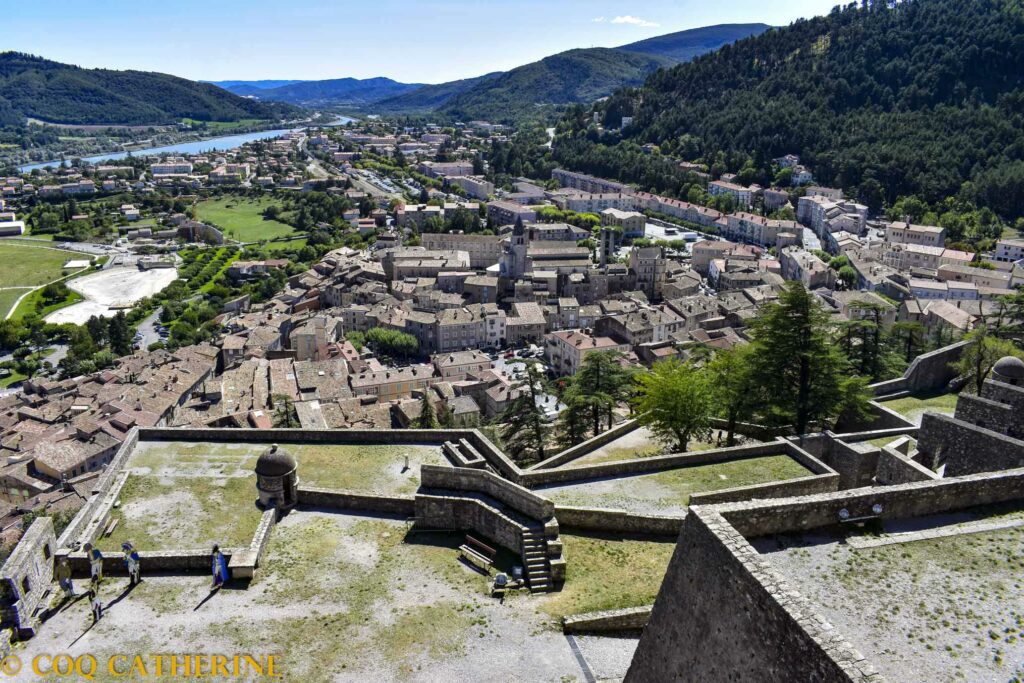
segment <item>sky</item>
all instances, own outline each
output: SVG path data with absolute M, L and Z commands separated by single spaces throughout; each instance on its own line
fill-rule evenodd
M 723 23 L 788 24 L 795 19 L 828 13 L 837 0 L 729 0 L 723 3 L 694 0 L 377 0 L 371 2 L 347 0 L 90 0 L 45 0 L 10 3 L 3 11 L 3 35 L 0 50 L 16 50 L 79 66 L 158 71 L 197 80 L 314 79 L 386 76 L 405 82 L 437 83 L 512 68 L 564 50 L 581 47 L 612 47 L 685 29 Z

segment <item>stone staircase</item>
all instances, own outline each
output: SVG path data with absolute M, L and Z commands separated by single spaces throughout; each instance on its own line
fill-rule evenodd
M 548 592 L 554 589 L 554 582 L 552 576 L 545 531 L 542 526 L 532 526 L 523 530 L 522 535 L 524 570 L 527 584 L 532 592 Z

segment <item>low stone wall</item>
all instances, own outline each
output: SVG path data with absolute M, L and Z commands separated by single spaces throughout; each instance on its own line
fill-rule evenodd
M 838 474 L 833 473 L 798 478 L 791 480 L 737 487 L 706 492 L 697 492 L 690 495 L 689 505 L 705 505 L 709 504 L 751 500 L 781 498 L 819 494 L 838 490 L 840 478 Z
M 638 607 L 592 612 L 566 616 L 562 619 L 563 632 L 569 634 L 578 633 L 619 632 L 643 629 L 648 622 L 653 605 Z
M 525 488 L 484 470 L 461 468 L 448 468 L 431 465 L 421 465 L 421 483 L 423 487 L 483 493 L 527 516 L 540 521 L 546 520 L 554 515 L 554 506 L 552 502 Z
M 787 446 L 779 441 L 767 444 L 761 444 L 689 453 L 677 454 L 566 468 L 530 471 L 523 474 L 522 484 L 531 488 L 541 485 L 647 473 L 691 465 L 707 464 L 767 455 L 773 455 L 788 452 Z
M 1024 468 L 931 481 L 924 481 L 891 486 L 854 490 L 774 501 L 758 501 L 717 505 L 713 507 L 745 538 L 833 526 L 840 523 L 839 510 L 846 509 L 852 518 L 875 517 L 872 507 L 877 504 L 883 507 L 878 517 L 884 519 L 900 519 L 944 512 L 975 506 L 1021 499 L 1024 495 Z
M 639 424 L 634 420 L 628 420 L 610 429 L 581 443 L 564 450 L 557 454 L 545 460 L 530 467 L 527 471 L 548 469 L 555 468 L 582 457 L 639 428 Z
M 921 481 L 931 481 L 939 478 L 938 474 L 928 469 L 892 448 L 888 447 L 881 448 L 875 479 L 876 484 L 888 486 Z
M 856 446 L 836 437 L 832 432 L 825 432 L 825 446 L 820 458 L 840 475 L 839 489 L 848 489 L 871 485 L 877 470 L 880 447 L 865 443 Z
M 172 549 L 159 551 L 139 551 L 140 561 L 140 568 L 143 578 L 149 573 L 207 573 L 212 575 L 212 556 L 211 549 Z M 127 576 L 127 570 L 121 553 L 108 553 L 104 555 L 103 566 L 104 575 L 117 576 Z M 78 551 L 67 554 L 76 578 L 84 578 L 89 576 L 89 561 L 85 553 Z M 229 564 L 234 555 L 248 549 L 245 548 L 220 548 Z
M 410 517 L 415 514 L 415 501 L 413 496 L 388 496 L 358 493 L 320 488 L 299 486 L 298 491 L 298 502 L 301 506 L 361 511 L 392 514 Z
M 654 535 L 674 537 L 678 536 L 685 515 L 677 517 L 644 515 L 631 514 L 623 510 L 598 508 L 588 508 L 565 506 L 555 506 L 555 515 L 562 530 L 567 529 L 645 535 Z
M 519 554 L 523 552 L 522 534 L 527 528 L 503 514 L 498 510 L 479 499 L 422 494 L 417 494 L 415 500 L 416 526 L 428 529 L 446 529 L 475 532 L 498 544 Z
M 573 482 L 604 478 L 636 475 L 689 466 L 711 464 L 764 456 L 786 454 L 808 469 L 811 473 L 824 475 L 835 474 L 830 468 L 805 450 L 785 439 L 780 438 L 774 442 L 695 452 L 669 455 L 574 467 L 524 472 L 522 479 L 523 486 L 535 487 L 549 484 Z
M 278 519 L 278 514 L 276 509 L 269 509 L 264 511 L 259 524 L 248 549 L 255 553 L 255 563 L 258 567 L 261 563 L 275 525 Z

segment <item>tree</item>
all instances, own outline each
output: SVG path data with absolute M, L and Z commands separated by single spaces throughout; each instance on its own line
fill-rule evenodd
M 974 393 L 980 395 L 983 384 L 997 361 L 1006 356 L 1015 356 L 1024 358 L 1024 354 L 1015 347 L 1012 342 L 999 338 L 992 333 L 986 325 L 982 324 L 966 335 L 965 339 L 971 342 L 963 351 L 959 360 L 953 366 L 960 376 L 966 376 L 968 380 L 968 385 L 973 387 Z
M 290 397 L 283 394 L 276 394 L 271 397 L 271 403 L 275 408 L 273 416 L 273 426 L 276 428 L 290 428 L 299 424 L 297 412 Z
M 391 329 L 376 327 L 369 330 L 365 335 L 366 343 L 378 353 L 406 358 L 417 355 L 418 347 L 418 340 L 412 335 Z
M 797 434 L 804 434 L 811 424 L 828 422 L 843 413 L 859 409 L 848 402 L 865 403 L 867 399 L 863 392 L 848 392 L 846 384 L 852 380 L 849 362 L 832 338 L 829 317 L 816 297 L 799 282 L 791 281 L 784 286 L 777 302 L 766 306 L 762 314 L 752 321 L 751 328 L 754 339 L 750 364 L 762 396 L 759 411 L 770 423 L 794 425 Z
M 594 436 L 602 432 L 602 421 L 610 430 L 613 420 L 613 409 L 620 403 L 626 400 L 631 384 L 631 373 L 621 365 L 621 355 L 617 350 L 587 353 L 576 374 L 571 378 L 570 383 L 575 386 L 577 406 L 586 409 L 590 416 L 591 431 Z
M 528 363 L 526 370 L 526 378 L 512 388 L 515 396 L 500 418 L 503 424 L 500 434 L 507 452 L 516 462 L 521 464 L 543 460 L 545 456 L 545 446 L 548 432 L 550 428 L 539 406 L 543 385 L 543 376 L 535 363 Z
M 726 420 L 727 428 L 726 446 L 734 446 L 737 422 L 750 417 L 756 405 L 756 395 L 757 387 L 751 368 L 752 345 L 747 344 L 718 352 L 706 367 L 709 377 L 709 383 L 714 409 Z
M 109 320 L 108 329 L 109 340 L 111 349 L 117 356 L 122 356 L 131 354 L 133 349 L 132 344 L 132 334 L 125 315 L 123 311 L 119 311 Z
M 922 324 L 915 322 L 897 322 L 893 324 L 891 331 L 891 339 L 902 349 L 905 362 L 909 364 L 916 356 L 919 350 L 923 348 L 926 331 Z
M 685 452 L 692 438 L 709 438 L 711 433 L 710 422 L 712 410 L 711 393 L 708 384 L 707 375 L 688 364 L 673 359 L 656 362 L 650 371 L 637 376 L 638 391 L 635 400 L 638 422 L 648 428 L 659 439 Z
M 420 413 L 415 422 L 416 429 L 435 429 L 438 425 L 438 421 L 432 404 L 429 398 L 429 390 L 425 390 L 421 396 L 420 409 Z
M 560 400 L 566 406 L 560 413 L 554 429 L 554 437 L 556 445 L 561 449 L 569 448 L 585 441 L 590 435 L 590 423 L 588 419 L 588 407 L 575 384 L 570 386 L 561 394 Z

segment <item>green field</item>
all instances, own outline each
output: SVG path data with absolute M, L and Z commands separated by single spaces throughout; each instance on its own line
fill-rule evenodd
M 261 214 L 264 209 L 276 202 L 268 197 L 255 200 L 233 197 L 219 199 L 201 202 L 196 207 L 199 220 L 212 224 L 224 230 L 226 237 L 241 242 L 251 242 L 286 236 L 293 233 L 293 227 L 274 220 L 265 220 Z
M 66 251 L 32 246 L 24 242 L 5 242 L 0 242 L 0 262 L 3 266 L 0 270 L 0 288 L 16 287 L 27 288 L 37 287 L 62 277 L 64 264 L 69 260 L 89 257 Z M 0 319 L 5 317 L 19 296 L 26 293 L 29 289 L 0 289 Z
M 210 132 L 221 134 L 231 132 L 237 129 L 247 128 L 272 123 L 270 120 L 262 119 L 242 119 L 238 121 L 231 122 L 217 121 L 202 121 L 186 118 L 181 121 L 189 126 L 205 125 L 205 129 Z

